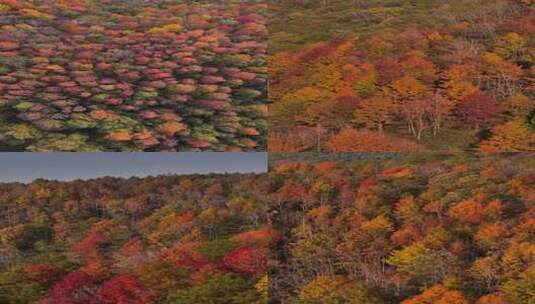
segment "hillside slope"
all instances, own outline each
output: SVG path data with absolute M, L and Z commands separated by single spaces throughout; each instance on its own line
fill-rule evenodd
M 534 109 L 535 13 L 527 1 L 494 0 L 490 1 L 465 0 L 453 1 L 334 1 L 274 1 L 269 14 L 269 48 L 270 150 L 277 151 L 327 150 L 340 152 L 451 151 L 514 152 L 535 150 Z

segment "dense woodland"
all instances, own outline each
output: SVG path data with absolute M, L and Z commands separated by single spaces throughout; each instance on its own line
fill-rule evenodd
M 64 182 L 37 180 L 29 184 L 12 183 L 0 185 L 0 303 L 13 304 L 146 304 L 150 303 L 235 304 L 266 303 L 267 283 L 266 269 L 269 243 L 275 234 L 266 224 L 266 206 L 264 202 L 267 185 L 266 174 L 238 174 L 218 175 L 214 174 L 121 179 L 108 177 L 85 181 Z
M 265 4 L 258 1 L 103 0 L 0 0 L 0 151 L 216 151 L 265 150 L 267 129 L 266 82 L 267 75 L 266 48 Z
M 368 155 L 358 154 L 306 156 L 296 155 L 275 155 L 270 160 L 270 213 L 276 228 L 282 235 L 273 250 L 274 257 L 269 269 L 270 295 L 274 303 L 431 304 L 535 304 L 535 161 L 531 155 L 518 155 L 477 158 L 466 155 Z
M 535 147 L 535 66 L 535 23 L 534 2 L 530 0 L 455 0 L 451 1 L 431 0 L 272 0 L 269 6 L 269 23 L 270 133 L 269 150 L 276 152 L 306 151 L 367 152 L 461 151 L 504 152 L 533 151 Z

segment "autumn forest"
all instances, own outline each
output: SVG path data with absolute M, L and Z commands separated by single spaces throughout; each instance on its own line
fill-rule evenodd
M 533 156 L 520 154 L 503 157 L 474 158 L 468 155 L 420 155 L 402 156 L 398 154 L 331 154 L 281 155 L 275 154 L 271 156 L 269 199 L 274 226 L 282 233 L 273 250 L 273 260 L 269 267 L 270 295 L 274 303 L 433 304 L 529 304 L 535 302 L 535 166 Z
M 267 129 L 266 120 L 266 30 L 264 18 L 265 5 L 251 1 L 240 3 L 192 3 L 180 1 L 105 0 L 99 1 L 73 0 L 44 1 L 0 0 L 0 151 L 248 151 L 265 150 Z
M 269 150 L 275 152 L 320 151 L 349 152 L 371 152 L 472 151 L 489 153 L 531 151 L 535 150 L 534 81 L 535 40 L 535 15 L 531 6 L 533 1 L 494 0 L 490 1 L 466 0 L 444 1 L 433 0 L 345 1 L 335 0 L 315 1 L 277 0 L 270 7 L 269 50 L 270 106 L 270 137 Z
M 528 154 L 478 157 L 470 154 L 322 153 L 276 153 L 270 155 L 269 173 L 203 174 L 121 178 L 108 177 L 64 182 L 42 179 L 27 183 L 0 183 L 0 303 L 75 304 L 155 304 L 159 303 L 228 304 L 269 303 L 432 304 L 529 304 L 534 302 L 535 248 L 535 160 Z
M 0 0 L 0 304 L 535 304 L 535 0 Z
M 37 180 L 29 184 L 12 183 L 0 185 L 0 303 L 19 304 L 31 303 L 86 304 L 210 303 L 264 303 L 267 296 L 267 277 L 265 273 L 268 245 L 275 234 L 266 224 L 265 199 L 267 180 L 265 175 L 235 173 L 227 175 L 162 176 L 142 179 L 103 178 L 85 181 L 61 182 Z

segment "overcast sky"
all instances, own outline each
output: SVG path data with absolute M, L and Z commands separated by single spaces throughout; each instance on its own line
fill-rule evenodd
M 29 182 L 39 178 L 63 180 L 84 179 L 106 176 L 128 177 L 135 176 L 141 177 L 150 175 L 171 174 L 242 172 L 265 172 L 267 168 L 267 153 L 227 153 L 215 152 L 189 153 L 185 152 L 177 153 L 166 153 L 146 152 L 144 153 L 0 153 L 0 182 Z

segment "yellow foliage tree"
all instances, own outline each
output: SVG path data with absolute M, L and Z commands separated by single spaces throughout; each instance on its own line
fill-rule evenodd
M 492 134 L 490 138 L 481 142 L 478 146 L 478 151 L 485 153 L 512 152 L 516 152 L 535 151 L 535 134 L 529 130 L 525 124 L 517 119 L 494 127 L 490 130 Z
M 46 20 L 50 20 L 54 19 L 54 16 L 35 10 L 36 9 L 24 8 L 26 9 L 21 9 L 20 12 L 24 15 L 33 18 Z
M 301 287 L 299 291 L 299 299 L 305 301 L 309 301 L 314 302 L 318 301 L 318 303 L 327 298 L 333 294 L 343 286 L 347 281 L 343 278 L 338 276 L 324 275 L 320 275 L 315 278 L 310 282 Z
M 353 114 L 357 123 L 364 124 L 369 129 L 374 129 L 383 132 L 385 126 L 393 121 L 395 116 L 396 111 L 398 108 L 396 104 L 390 99 L 385 96 L 375 96 L 371 98 L 364 100 L 358 104 L 357 108 Z
M 452 291 L 448 289 L 441 285 L 437 285 L 428 289 L 427 289 L 421 294 L 410 299 L 403 301 L 402 304 L 468 304 L 470 303 L 464 296 L 460 291 Z
M 497 54 L 506 59 L 511 58 L 517 58 L 521 50 L 525 45 L 526 41 L 522 36 L 516 33 L 512 32 L 502 37 L 498 43 L 494 51 Z
M 506 100 L 505 104 L 509 113 L 514 116 L 527 116 L 535 107 L 535 102 L 528 97 L 520 93 L 518 93 L 512 96 L 511 96 Z
M 392 85 L 393 95 L 396 100 L 402 102 L 416 98 L 426 92 L 426 86 L 414 77 L 410 76 L 405 76 L 395 81 Z
M 178 33 L 182 32 L 184 28 L 181 24 L 177 23 L 173 23 L 175 24 L 169 24 L 159 27 L 154 27 L 150 29 L 149 29 L 148 33 L 153 34 L 172 33 Z

